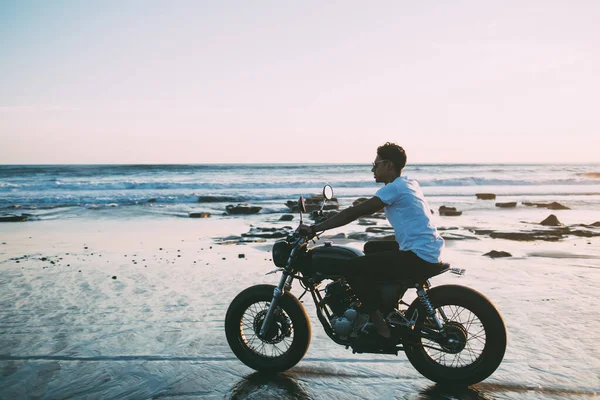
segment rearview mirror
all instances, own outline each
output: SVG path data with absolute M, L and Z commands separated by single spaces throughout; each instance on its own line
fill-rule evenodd
M 303 197 L 304 196 L 300 196 L 298 203 L 298 208 L 301 214 L 302 213 L 306 213 L 306 206 L 305 201 Z
M 333 198 L 333 190 L 331 186 L 329 185 L 325 185 L 323 189 L 323 195 L 325 199 L 330 200 Z

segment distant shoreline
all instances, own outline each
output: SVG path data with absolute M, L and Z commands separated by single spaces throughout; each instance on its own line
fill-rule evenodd
M 369 165 L 371 162 L 342 162 L 338 163 L 324 162 L 291 163 L 277 162 L 270 163 L 258 162 L 235 163 L 227 162 L 221 163 L 41 163 L 5 164 L 0 162 L 0 167 L 41 167 L 50 166 L 54 167 L 63 166 L 80 166 L 84 167 L 97 166 L 123 166 L 127 167 L 138 166 L 221 166 L 266 166 L 317 166 L 321 165 L 328 166 L 360 166 Z M 534 162 L 530 163 L 526 162 L 448 162 L 427 162 L 419 163 L 409 162 L 406 167 L 421 166 L 473 166 L 477 165 L 492 166 L 567 166 L 571 165 L 575 166 L 594 165 L 600 166 L 600 162 L 568 162 L 548 163 Z

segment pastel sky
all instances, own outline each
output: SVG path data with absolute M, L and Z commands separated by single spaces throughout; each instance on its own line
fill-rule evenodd
M 376 147 L 388 140 L 404 146 L 410 162 L 598 162 L 600 133 L 600 0 L 460 1 L 188 1 L 116 0 L 88 1 L 0 0 L 0 163 L 133 163 L 368 162 L 374 160 Z

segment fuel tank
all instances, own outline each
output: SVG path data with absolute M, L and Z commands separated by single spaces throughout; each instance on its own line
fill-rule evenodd
M 321 274 L 334 276 L 343 275 L 344 270 L 348 260 L 365 255 L 363 252 L 355 248 L 347 246 L 335 245 L 326 242 L 324 245 L 317 246 L 309 250 L 311 257 L 312 269 L 313 271 Z

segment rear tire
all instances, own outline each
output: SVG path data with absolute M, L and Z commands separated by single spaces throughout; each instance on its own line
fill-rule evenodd
M 440 384 L 462 386 L 468 386 L 479 382 L 490 376 L 500 364 L 505 354 L 507 339 L 505 326 L 501 316 L 495 307 L 484 295 L 470 288 L 454 285 L 446 285 L 431 289 L 428 293 L 431 302 L 441 322 L 451 334 L 453 339 L 446 342 L 437 342 L 423 337 L 422 326 L 433 328 L 432 319 L 426 318 L 427 314 L 419 299 L 415 300 L 406 312 L 407 318 L 412 319 L 415 311 L 419 313 L 414 330 L 405 335 L 404 342 L 405 353 L 413 366 L 425 377 Z M 439 309 L 443 309 L 449 321 L 445 324 L 440 314 Z M 424 344 L 438 348 L 434 349 L 423 346 Z
M 263 372 L 282 372 L 296 365 L 307 352 L 311 337 L 311 327 L 309 319 L 303 306 L 291 293 L 286 292 L 281 298 L 270 329 L 265 338 L 261 339 L 258 335 L 266 311 L 271 303 L 275 286 L 269 285 L 257 285 L 246 289 L 236 296 L 228 308 L 225 320 L 225 330 L 228 344 L 238 359 L 251 368 Z

